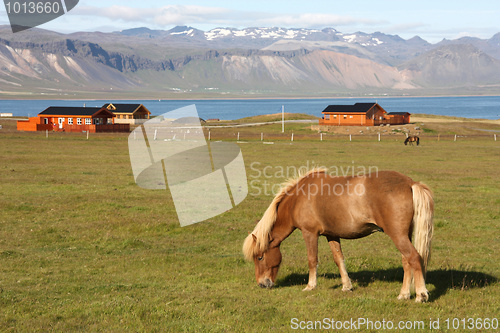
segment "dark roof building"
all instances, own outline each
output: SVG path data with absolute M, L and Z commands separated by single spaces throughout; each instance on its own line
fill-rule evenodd
M 109 110 L 103 107 L 64 107 L 52 106 L 39 113 L 37 117 L 30 117 L 29 120 L 22 120 L 18 121 L 17 126 L 18 130 L 29 131 L 49 131 L 82 132 L 82 131 L 91 132 L 129 132 L 130 128 L 130 124 L 114 124 L 115 114 Z
M 330 105 L 325 108 L 322 112 L 344 113 L 348 113 L 352 112 L 359 113 L 367 112 L 375 106 L 379 104 L 376 103 L 356 103 L 353 105 Z
M 370 103 L 356 103 L 353 105 L 329 105 L 322 111 L 323 117 L 319 122 L 320 125 L 347 126 L 375 126 L 385 124 L 404 124 L 409 123 L 410 118 L 410 114 L 406 112 L 393 112 L 389 114 L 377 103 L 372 102 Z
M 114 113 L 117 116 L 115 120 L 119 123 L 124 123 L 137 124 L 141 123 L 150 118 L 151 112 L 142 104 L 137 104 L 115 103 L 108 103 L 103 105 L 103 107 Z

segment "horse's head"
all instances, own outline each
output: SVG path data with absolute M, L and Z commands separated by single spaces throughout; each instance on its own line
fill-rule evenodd
M 249 250 L 245 254 L 247 258 L 253 260 L 255 267 L 255 274 L 257 282 L 261 287 L 269 288 L 274 285 L 282 258 L 279 246 L 279 243 L 273 243 L 271 239 L 263 251 L 259 250 L 259 246 L 257 246 L 257 240 L 256 235 L 252 234 L 248 236 L 244 246 Z

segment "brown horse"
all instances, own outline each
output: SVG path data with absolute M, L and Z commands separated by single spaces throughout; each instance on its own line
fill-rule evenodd
M 406 146 L 409 142 L 411 146 L 412 144 L 413 146 L 413 142 L 416 142 L 417 147 L 419 144 L 419 137 L 417 136 L 409 136 L 409 138 L 408 136 L 404 142 L 404 143 Z
M 276 196 L 253 231 L 245 240 L 243 250 L 246 259 L 254 262 L 257 282 L 262 287 L 273 287 L 281 261 L 280 244 L 297 228 L 301 230 L 306 243 L 309 269 L 309 280 L 305 291 L 316 288 L 318 241 L 320 235 L 326 236 L 333 254 L 333 258 L 339 269 L 344 291 L 352 290 L 352 286 L 345 267 L 339 239 L 355 239 L 367 236 L 376 231 L 382 231 L 392 239 L 397 249 L 401 252 L 404 272 L 403 285 L 398 299 L 409 299 L 413 272 L 417 302 L 428 301 L 428 295 L 424 277 L 430 254 L 430 248 L 433 229 L 433 204 L 432 192 L 426 185 L 413 181 L 409 177 L 393 171 L 383 171 L 362 176 L 348 177 L 330 177 L 325 169 L 315 169 L 284 184 L 281 190 Z M 413 234 L 415 246 L 410 242 Z

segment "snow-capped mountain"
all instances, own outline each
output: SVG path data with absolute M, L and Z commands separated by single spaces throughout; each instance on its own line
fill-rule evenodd
M 378 32 L 370 34 L 360 32 L 344 34 L 332 28 L 318 29 L 258 28 L 217 28 L 206 32 L 191 27 L 179 26 L 169 30 L 151 30 L 147 28 L 136 28 L 113 33 L 89 32 L 62 34 L 40 29 L 33 29 L 26 33 L 12 34 L 9 26 L 2 26 L 0 32 L 0 90 L 20 94 L 37 92 L 41 94 L 107 93 L 116 91 L 150 94 L 170 91 L 174 94 L 182 92 L 233 94 L 293 94 L 310 95 L 391 93 L 398 95 L 403 94 L 468 93 L 476 93 L 480 90 L 485 93 L 497 94 L 500 83 L 500 33 L 487 40 L 468 38 L 431 44 L 417 36 L 407 40 L 397 36 Z
M 335 51 L 357 56 L 390 65 L 397 65 L 431 49 L 433 45 L 417 37 L 407 40 L 395 35 L 390 35 L 379 32 L 371 34 L 359 32 L 345 34 L 333 28 L 317 29 L 300 29 L 276 27 L 252 27 L 243 29 L 229 28 L 216 28 L 206 32 L 187 26 L 178 26 L 170 30 L 165 31 L 140 28 L 125 30 L 117 33 L 122 35 L 161 40 L 180 46 L 189 43 L 189 47 L 195 47 L 219 49 L 235 48 L 244 49 L 254 49 L 276 51 L 291 51 L 303 49 L 311 50 L 322 49 Z

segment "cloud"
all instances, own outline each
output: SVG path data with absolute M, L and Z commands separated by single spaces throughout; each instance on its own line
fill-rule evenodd
M 91 16 L 96 16 L 116 21 L 131 22 L 153 23 L 162 26 L 197 23 L 208 23 L 230 14 L 229 10 L 223 8 L 186 5 L 170 5 L 157 8 L 137 8 L 115 5 L 108 7 L 79 6 L 75 11 L 74 15 Z
M 73 15 L 96 16 L 115 21 L 140 23 L 149 25 L 152 23 L 159 27 L 163 27 L 175 25 L 194 25 L 199 24 L 203 25 L 239 27 L 260 26 L 277 26 L 286 27 L 317 28 L 343 26 L 376 25 L 385 23 L 384 21 L 346 16 L 318 13 L 288 14 L 280 14 L 258 11 L 248 11 L 234 10 L 218 7 L 186 5 L 169 5 L 158 8 L 135 8 L 118 5 L 107 7 L 79 6 L 75 11 Z
M 217 22 L 222 17 L 230 15 L 230 11 L 224 8 L 212 7 L 172 5 L 170 6 L 165 6 L 159 9 L 154 17 L 154 23 L 161 25 L 171 25 L 203 23 Z
M 283 15 L 270 17 L 263 20 L 260 20 L 263 25 L 269 25 L 293 27 L 312 28 L 346 26 L 365 25 L 376 25 L 383 24 L 384 21 L 360 18 L 353 18 L 355 17 L 318 13 L 303 13 L 305 14 L 291 15 Z

